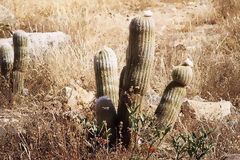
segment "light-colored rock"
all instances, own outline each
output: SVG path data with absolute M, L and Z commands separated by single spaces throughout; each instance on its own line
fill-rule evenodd
M 220 120 L 224 118 L 226 116 L 231 114 L 231 108 L 233 107 L 231 103 L 232 102 L 221 100 L 223 101 L 215 102 L 205 102 L 193 100 L 187 100 L 183 103 L 182 108 L 182 113 L 186 116 L 191 116 L 191 118 L 194 118 L 198 120 L 204 119 L 207 120 Z
M 71 41 L 71 37 L 68 35 L 62 32 L 47 32 L 43 33 L 39 32 L 34 32 L 36 33 L 27 33 L 29 38 L 29 44 L 30 56 L 37 56 L 43 54 L 48 50 L 52 48 L 60 49 L 66 47 Z M 4 38 L 0 39 L 0 44 L 5 43 L 9 43 L 12 45 L 13 45 L 12 38 Z
M 91 102 L 93 101 L 94 97 L 95 97 L 93 92 L 89 92 L 84 89 L 81 87 L 64 87 L 62 90 L 62 96 L 67 99 L 67 104 L 71 107 L 72 107 L 79 105 L 83 105 L 81 106 L 87 105 Z
M 221 158 L 221 160 L 240 160 L 240 154 L 228 154 L 230 155 L 226 155 Z
M 74 89 L 70 87 L 64 87 L 62 90 L 62 95 L 65 99 L 66 97 L 67 103 L 68 105 L 72 107 L 72 106 L 76 106 L 78 103 L 78 99 L 79 95 L 77 91 Z
M 79 96 L 80 103 L 84 105 L 84 104 L 88 104 L 93 101 L 93 100 L 95 97 L 94 92 L 90 91 L 86 91 L 86 90 L 80 87 L 78 88 Z

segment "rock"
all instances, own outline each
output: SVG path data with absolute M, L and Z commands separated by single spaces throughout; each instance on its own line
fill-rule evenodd
M 67 104 L 71 107 L 72 107 L 79 105 L 83 105 L 81 106 L 87 105 L 91 102 L 93 101 L 94 97 L 95 97 L 93 92 L 89 92 L 84 89 L 81 87 L 64 87 L 62 90 L 62 95 L 65 99 L 66 97 Z
M 66 98 L 67 103 L 70 107 L 75 106 L 78 104 L 78 99 L 79 95 L 77 91 L 74 89 L 70 87 L 64 87 L 62 90 L 62 95 L 65 99 Z
M 63 48 L 68 44 L 69 44 L 71 38 L 70 37 L 70 36 L 62 32 L 49 32 L 43 33 L 38 32 L 34 33 L 28 33 L 29 38 L 30 42 L 30 49 L 34 55 L 38 55 L 38 53 L 42 53 L 46 52 L 49 48 Z
M 226 155 L 221 158 L 221 160 L 240 160 L 240 154 L 228 154 L 230 155 Z
M 231 114 L 231 108 L 233 107 L 231 103 L 232 102 L 221 100 L 223 101 L 215 102 L 207 102 L 192 100 L 186 100 L 182 105 L 182 112 L 184 115 L 185 116 L 189 116 L 192 118 L 199 120 L 203 119 L 208 120 L 220 120 L 224 118 L 226 116 Z
M 68 35 L 62 32 L 46 32 L 44 33 L 38 32 L 34 33 L 27 33 L 29 38 L 30 56 L 37 56 L 43 54 L 48 50 L 52 48 L 56 48 L 60 49 L 66 47 L 71 41 L 71 37 Z M 9 43 L 12 45 L 13 45 L 12 38 L 4 38 L 0 39 L 0 44 L 5 43 Z
M 94 92 L 89 91 L 91 92 L 89 92 L 84 89 L 80 87 L 78 89 L 79 95 L 79 99 L 81 104 L 83 105 L 91 103 L 95 97 Z

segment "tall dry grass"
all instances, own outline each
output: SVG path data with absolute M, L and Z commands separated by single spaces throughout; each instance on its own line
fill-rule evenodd
M 34 159 L 49 159 L 53 158 L 66 159 L 83 157 L 101 159 L 106 156 L 110 159 L 122 157 L 128 159 L 133 155 L 144 155 L 144 152 L 132 152 L 132 150 L 106 154 L 106 150 L 100 150 L 94 158 L 87 154 L 85 138 L 86 134 L 79 123 L 72 118 L 80 116 L 72 112 L 70 107 L 66 110 L 64 101 L 59 93 L 64 86 L 68 86 L 74 79 L 86 90 L 95 91 L 95 84 L 93 66 L 93 55 L 101 48 L 106 45 L 114 49 L 117 54 L 119 65 L 119 71 L 124 65 L 128 34 L 128 26 L 132 17 L 139 14 L 141 10 L 148 8 L 157 10 L 165 6 L 161 2 L 154 0 L 149 1 L 125 0 L 116 1 L 112 0 L 67 0 L 44 0 L 38 1 L 30 0 L 26 1 L 18 0 L 11 1 L 7 0 L 0 0 L 0 3 L 12 10 L 17 20 L 16 28 L 32 32 L 62 31 L 71 35 L 73 43 L 61 50 L 51 49 L 41 57 L 32 60 L 27 73 L 26 87 L 29 91 L 29 97 L 21 97 L 22 99 L 12 106 L 14 111 L 32 116 L 18 119 L 22 123 L 25 130 L 24 134 L 9 134 L 1 140 L 3 148 L 0 152 L 1 157 L 10 159 L 19 158 L 26 159 L 30 157 Z M 236 107 L 240 109 L 240 87 L 239 83 L 240 73 L 239 41 L 240 37 L 239 32 L 239 15 L 240 6 L 237 0 L 217 0 L 197 12 L 192 13 L 192 18 L 186 21 L 185 29 L 181 30 L 174 29 L 162 35 L 157 35 L 155 69 L 150 86 L 160 95 L 169 81 L 172 67 L 178 64 L 188 56 L 196 63 L 194 68 L 195 74 L 194 80 L 188 91 L 188 97 L 199 95 L 209 100 L 217 100 L 224 99 L 232 101 Z M 219 126 L 211 139 L 215 139 L 218 147 L 210 159 L 219 158 L 226 152 L 239 153 L 237 129 L 230 128 L 224 123 L 194 123 L 189 125 L 189 119 L 182 123 L 178 122 L 173 135 L 186 130 L 191 131 L 200 126 L 214 127 Z M 184 45 L 174 45 L 178 41 L 185 41 L 201 42 L 201 47 L 189 52 Z M 205 32 L 206 37 L 198 37 L 198 30 L 207 26 L 213 27 Z M 172 158 L 173 150 L 162 150 L 162 155 L 168 158 Z M 5 108 L 9 107 L 8 97 L 1 94 L 1 102 L 4 102 Z M 91 108 L 84 106 L 84 114 L 92 114 Z M 206 35 L 220 35 L 212 38 Z M 174 2 L 182 3 L 182 1 L 174 0 Z M 9 112 L 8 116 L 15 115 Z M 183 6 L 189 2 L 184 1 Z M 227 136 L 231 137 L 226 141 Z

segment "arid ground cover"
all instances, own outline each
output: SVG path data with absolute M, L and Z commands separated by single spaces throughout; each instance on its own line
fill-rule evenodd
M 195 132 L 199 134 L 199 129 L 203 128 L 208 131 L 213 131 L 207 136 L 206 144 L 212 142 L 214 147 L 204 158 L 209 159 L 219 159 L 225 155 L 240 153 L 240 81 L 240 0 L 197 0 L 193 1 L 187 0 L 125 0 L 43 0 L 39 1 L 29 0 L 0 0 L 0 4 L 9 9 L 15 17 L 15 21 L 13 25 L 7 28 L 1 28 L 1 38 L 11 37 L 11 31 L 21 29 L 27 32 L 48 32 L 61 31 L 71 35 L 72 42 L 60 49 L 53 48 L 37 57 L 31 59 L 28 67 L 25 85 L 27 94 L 16 97 L 12 102 L 7 93 L 9 87 L 1 77 L 0 110 L 0 121 L 2 125 L 0 131 L 0 159 L 131 159 L 176 159 L 176 153 L 173 146 L 172 137 Z M 132 18 L 142 14 L 142 10 L 151 9 L 156 27 L 156 46 L 154 69 L 151 78 L 149 94 L 153 93 L 160 96 L 171 79 L 172 68 L 190 57 L 194 64 L 194 78 L 187 90 L 187 98 L 192 99 L 197 96 L 209 101 L 227 100 L 233 103 L 232 114 L 221 120 L 215 121 L 198 120 L 188 115 L 180 115 L 172 131 L 159 146 L 134 146 L 127 150 L 118 150 L 114 152 L 108 152 L 103 148 L 98 149 L 94 154 L 88 152 L 89 143 L 86 137 L 89 128 L 93 128 L 94 110 L 94 95 L 96 91 L 93 60 L 94 55 L 104 46 L 108 46 L 116 52 L 118 63 L 119 74 L 125 62 L 129 31 L 129 25 Z M 64 87 L 72 87 L 79 93 L 78 103 L 72 107 L 67 103 L 68 99 L 61 94 Z M 150 135 L 147 128 L 145 137 L 140 137 L 143 139 Z M 187 153 L 183 153 L 183 158 L 188 159 Z M 154 112 L 149 106 L 149 115 Z

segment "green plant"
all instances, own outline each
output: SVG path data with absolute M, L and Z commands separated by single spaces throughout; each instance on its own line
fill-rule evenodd
M 12 71 L 14 56 L 13 48 L 12 47 L 9 43 L 5 43 L 0 46 L 0 53 L 1 69 L 1 74 L 6 78 L 4 79 L 9 80 L 11 71 Z
M 173 69 L 172 75 L 173 81 L 168 84 L 168 85 L 164 91 L 160 103 L 157 108 L 155 112 L 156 116 L 158 117 L 159 127 L 160 130 L 166 128 L 166 126 L 171 126 L 172 128 L 174 124 L 180 111 L 181 106 L 184 98 L 185 98 L 186 94 L 186 86 L 191 82 L 192 78 L 193 75 L 191 65 L 192 67 L 192 63 L 191 61 L 187 59 L 181 66 L 178 66 Z
M 13 83 L 12 87 L 13 95 L 19 93 L 21 94 L 24 88 L 24 79 L 25 73 L 27 69 L 28 65 L 29 48 L 28 41 L 28 37 L 26 32 L 18 30 L 20 31 L 16 31 L 13 35 L 14 54 L 13 73 Z
M 143 95 L 145 95 L 149 85 L 150 76 L 153 65 L 154 60 L 155 44 L 155 34 L 154 27 L 155 27 L 153 18 L 151 17 L 151 13 L 146 12 L 144 16 L 133 18 L 130 24 L 130 29 L 129 42 L 126 57 L 126 66 L 122 74 L 121 79 L 124 82 L 120 82 L 121 86 L 120 100 L 118 107 L 118 121 L 123 123 L 122 134 L 123 136 L 122 141 L 125 147 L 129 147 L 131 136 L 129 130 L 131 128 L 131 124 L 129 120 L 129 113 L 128 109 L 130 105 L 135 108 L 138 107 L 138 110 L 141 110 Z
M 108 96 L 112 101 L 115 107 L 117 107 L 118 101 L 118 81 L 119 83 L 118 77 L 117 64 L 117 60 L 116 56 L 114 52 L 111 48 L 105 47 L 97 53 L 94 57 L 94 66 L 96 83 L 97 91 L 97 98 L 101 97 L 102 96 Z
M 199 132 L 199 135 L 196 134 L 198 133 L 193 132 L 190 134 L 182 134 L 178 135 L 175 139 L 173 136 L 172 140 L 172 144 L 175 150 L 176 154 L 176 155 L 175 159 L 177 160 L 182 159 L 187 153 L 190 158 L 195 158 L 196 160 L 200 160 L 214 148 L 214 144 L 209 139 L 209 135 L 214 131 L 208 131 L 208 132 L 203 129 L 202 128 Z
M 133 154 L 135 150 L 139 150 L 140 152 L 145 153 L 145 159 L 149 159 L 153 154 L 157 152 L 159 146 L 166 135 L 170 130 L 170 127 L 165 128 L 165 130 L 159 130 L 157 124 L 156 117 L 146 113 L 147 112 L 137 112 L 138 108 L 136 107 L 129 107 L 128 110 L 130 115 L 129 119 L 132 125 L 131 126 L 130 130 L 132 137 L 132 141 L 133 147 L 132 145 Z M 133 157 L 137 155 L 132 154 Z

